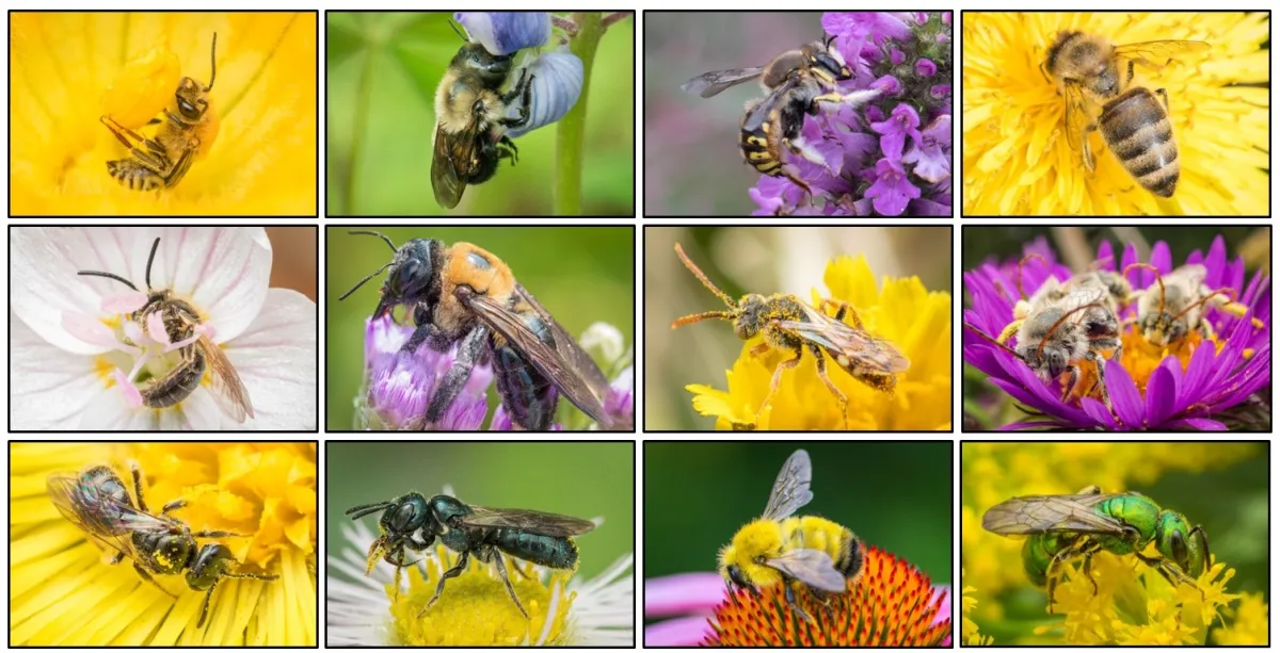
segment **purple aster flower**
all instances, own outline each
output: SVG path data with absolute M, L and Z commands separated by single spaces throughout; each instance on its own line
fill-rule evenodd
M 1014 305 L 1022 295 L 1031 295 L 1051 278 L 1061 283 L 1071 278 L 1071 272 L 1059 263 L 1043 241 L 1026 246 L 1025 252 L 1039 256 L 1002 264 L 987 262 L 963 275 L 973 308 L 965 311 L 964 360 L 989 375 L 991 382 L 1042 419 L 1012 424 L 1001 428 L 1016 429 L 1041 427 L 1100 430 L 1226 430 L 1229 411 L 1254 401 L 1254 395 L 1270 384 L 1270 307 L 1269 276 L 1259 270 L 1247 282 L 1243 259 L 1228 260 L 1225 242 L 1219 235 L 1205 254 L 1197 250 L 1187 257 L 1185 264 L 1203 266 L 1205 289 L 1227 290 L 1237 299 L 1232 311 L 1209 303 L 1203 318 L 1213 331 L 1209 336 L 1193 330 L 1183 342 L 1160 349 L 1148 344 L 1135 323 L 1137 301 L 1120 308 L 1122 349 L 1104 362 L 1105 380 L 1099 384 L 1111 402 L 1110 410 L 1101 400 L 1102 391 L 1065 392 L 1063 379 L 1044 379 L 1011 351 L 974 333 L 971 328 L 993 337 L 1013 321 Z M 1127 245 L 1117 261 L 1111 244 L 1105 241 L 1099 248 L 1094 267 L 1105 272 L 1125 271 L 1126 280 L 1138 293 L 1154 286 L 1157 272 L 1163 277 L 1175 269 L 1167 243 L 1156 242 L 1148 264 L 1157 271 L 1132 266 L 1140 263 L 1134 245 Z
M 763 176 L 749 193 L 758 208 L 752 215 L 951 215 L 952 207 L 950 176 L 951 138 L 942 132 L 949 128 L 952 100 L 948 85 L 936 83 L 951 78 L 950 17 L 943 12 L 827 12 L 822 19 L 823 30 L 835 37 L 834 46 L 854 74 L 837 86 L 844 102 L 821 102 L 819 114 L 806 117 L 800 144 L 793 140 L 791 151 L 784 152 L 785 166 L 804 186 L 784 177 Z M 892 165 L 880 165 L 886 158 Z
M 899 162 L 885 158 L 876 163 L 876 169 L 877 181 L 866 191 L 866 196 L 873 198 L 873 206 L 879 214 L 892 216 L 901 215 L 905 209 L 909 200 L 920 196 L 921 191 L 909 181 Z

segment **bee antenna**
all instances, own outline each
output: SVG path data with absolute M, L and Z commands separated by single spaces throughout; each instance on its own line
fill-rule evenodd
M 1133 263 L 1123 269 L 1122 276 L 1127 276 L 1129 271 L 1135 268 L 1145 268 L 1154 272 L 1156 281 L 1160 288 L 1161 297 L 1159 311 L 1162 315 L 1165 309 L 1166 289 L 1159 269 L 1152 265 L 1147 263 Z
M 738 307 L 736 302 L 712 283 L 706 276 L 687 256 L 679 243 L 675 243 L 675 250 L 678 256 L 686 267 L 700 280 L 703 285 L 719 297 L 731 308 L 737 309 Z
M 150 252 L 147 265 L 145 278 L 148 291 L 151 289 L 151 273 L 152 267 L 157 251 L 160 240 L 158 236 L 153 242 Z
M 367 276 L 345 293 L 338 298 L 340 302 L 349 296 L 370 280 L 380 274 L 393 264 L 394 261 L 384 265 L 374 272 Z
M 469 42 L 470 40 L 468 36 L 459 28 L 458 24 L 454 20 L 450 19 L 447 22 L 459 37 L 463 40 Z
M 964 326 L 977 335 L 1003 350 L 1009 353 L 1019 360 L 1025 360 L 1015 351 L 1007 345 L 1001 342 L 969 323 L 965 321 Z
M 107 278 L 115 280 L 125 284 L 135 291 L 138 291 L 137 287 L 131 282 L 117 275 L 111 273 L 96 271 L 78 271 L 77 274 L 81 276 L 95 276 Z
M 1106 308 L 1103 304 L 1094 302 L 1077 307 L 1068 311 L 1055 322 L 1046 332 L 1044 339 L 1042 339 L 1036 351 L 1038 356 L 1042 355 L 1043 350 L 1049 339 L 1059 326 L 1063 324 L 1067 319 L 1075 313 L 1091 308 Z
M 345 515 L 353 519 L 358 519 L 378 511 L 392 507 L 394 504 L 387 502 L 382 503 L 369 504 L 353 507 L 344 512 Z
M 682 326 L 694 323 L 708 319 L 721 319 L 731 321 L 735 320 L 735 313 L 728 311 L 710 311 L 702 313 L 684 316 L 674 321 L 672 325 L 673 329 Z
M 1228 288 L 1224 288 L 1212 292 L 1199 300 L 1193 303 L 1174 317 L 1175 320 L 1183 316 L 1196 307 L 1204 304 L 1217 295 L 1226 295 L 1230 301 L 1235 301 L 1236 295 L 1234 289 Z
M 354 230 L 349 232 L 350 235 L 371 235 L 379 237 L 387 243 L 394 253 L 399 249 L 389 237 L 379 232 L 363 230 Z
M 208 92 L 212 90 L 216 77 L 216 43 L 217 35 L 215 31 L 213 35 L 211 51 L 211 76 L 209 84 L 204 90 Z
M 1025 299 L 1026 295 L 1023 288 L 1023 267 L 1026 262 L 1031 259 L 1037 259 L 1048 268 L 1049 266 L 1047 260 L 1042 256 L 1036 253 L 1028 253 L 1019 262 L 1017 268 L 1017 286 L 1020 297 Z

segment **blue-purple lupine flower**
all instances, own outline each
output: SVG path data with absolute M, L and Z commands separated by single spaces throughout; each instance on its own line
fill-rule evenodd
M 532 75 L 528 123 L 508 131 L 507 136 L 516 138 L 544 126 L 557 122 L 569 112 L 580 98 L 584 80 L 583 64 L 580 58 L 563 46 L 546 52 L 539 52 L 516 62 L 525 74 Z M 550 42 L 552 31 L 552 16 L 546 12 L 455 12 L 454 17 L 465 29 L 471 40 L 482 45 L 491 53 L 497 55 L 513 55 L 522 50 L 540 48 Z M 508 110 L 508 117 L 516 117 L 520 109 L 517 103 Z M 511 73 L 509 84 L 515 84 L 522 72 L 518 70 Z
M 1187 357 L 1169 353 L 1145 365 L 1151 370 L 1143 389 L 1121 362 L 1127 355 L 1105 362 L 1105 386 L 1114 411 L 1092 396 L 1063 399 L 1061 379 L 1043 380 L 1012 354 L 966 329 L 963 338 L 964 360 L 989 375 L 991 382 L 1044 419 L 1010 424 L 1002 429 L 1055 428 L 1102 430 L 1226 430 L 1226 412 L 1252 401 L 1255 394 L 1270 384 L 1270 277 L 1259 270 L 1246 283 L 1244 259 L 1228 260 L 1225 241 L 1218 236 L 1205 255 L 1198 250 L 1187 257 L 1186 264 L 1199 264 L 1206 269 L 1205 286 L 1211 289 L 1230 289 L 1248 310 L 1242 317 L 1212 307 L 1205 315 L 1218 340 L 1205 338 Z M 1071 271 L 1060 264 L 1045 242 L 1040 240 L 1027 246 L 1023 252 L 1039 256 L 1019 260 L 987 263 L 964 274 L 964 284 L 973 306 L 964 313 L 964 322 L 989 335 L 999 334 L 1012 320 L 1014 304 L 1020 296 L 1033 294 L 1051 275 L 1062 282 L 1071 277 Z M 1094 265 L 1104 271 L 1124 270 L 1139 260 L 1133 245 L 1127 245 L 1117 262 L 1110 242 L 1102 242 Z M 1165 275 L 1175 268 L 1166 242 L 1156 242 L 1148 263 Z M 1155 272 L 1139 268 L 1128 271 L 1127 280 L 1137 291 L 1155 284 Z M 1129 305 L 1119 315 L 1122 321 L 1132 318 L 1137 307 Z M 1135 326 L 1124 326 L 1130 340 L 1136 342 Z
M 870 90 L 879 92 L 873 100 L 854 109 L 847 106 L 819 111 L 817 116 L 805 116 L 804 141 L 812 147 L 838 148 L 840 153 L 821 152 L 827 164 L 822 166 L 797 155 L 786 154 L 787 162 L 816 193 L 810 198 L 799 186 L 782 177 L 763 176 L 749 194 L 759 207 L 752 215 L 950 215 L 952 211 L 951 164 L 951 12 L 827 12 L 821 22 L 853 73 L 853 78 L 841 83 L 841 93 Z

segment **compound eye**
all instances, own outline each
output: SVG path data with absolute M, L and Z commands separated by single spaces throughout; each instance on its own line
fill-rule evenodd
M 180 96 L 176 96 L 178 108 L 181 114 L 185 117 L 191 119 L 196 119 L 200 117 L 200 111 L 192 104 Z
M 390 277 L 392 293 L 397 297 L 404 296 L 414 288 L 415 280 L 419 273 L 420 265 L 415 259 L 409 259 L 400 265 L 395 274 Z
M 411 524 L 416 523 L 418 512 L 416 507 L 413 503 L 409 502 L 403 504 L 396 509 L 392 521 L 392 526 L 399 530 L 408 530 Z

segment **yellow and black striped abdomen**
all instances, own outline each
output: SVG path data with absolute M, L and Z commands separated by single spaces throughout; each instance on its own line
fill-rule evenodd
M 120 159 L 107 162 L 109 174 L 123 185 L 132 190 L 150 191 L 160 189 L 163 185 L 163 180 L 159 174 L 134 159 Z
M 764 175 L 779 176 L 783 163 L 781 159 L 781 145 L 773 122 L 772 107 L 777 101 L 771 97 L 748 105 L 739 134 L 739 146 L 746 161 Z
M 1106 104 L 1099 119 L 1099 128 L 1108 147 L 1129 173 L 1142 187 L 1158 196 L 1168 198 L 1174 194 L 1180 173 L 1177 148 L 1169 118 L 1164 106 L 1154 93 L 1145 88 L 1138 87 L 1130 90 Z

